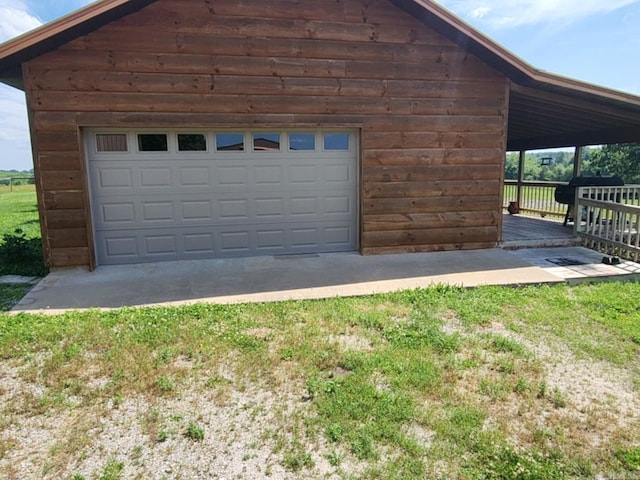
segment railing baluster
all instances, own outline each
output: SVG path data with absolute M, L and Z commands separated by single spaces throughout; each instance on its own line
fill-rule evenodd
M 577 232 L 583 237 L 585 244 L 602 251 L 638 261 L 640 261 L 640 184 L 621 187 L 582 187 L 578 189 L 579 194 L 576 207 L 576 220 Z M 583 211 L 587 212 L 586 220 L 583 225 L 581 215 Z

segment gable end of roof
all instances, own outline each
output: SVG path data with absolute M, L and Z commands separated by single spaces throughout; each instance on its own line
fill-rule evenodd
M 55 49 L 79 37 L 87 34 L 101 27 L 106 24 L 143 8 L 157 0 L 102 0 L 91 4 L 66 16 L 37 28 L 5 43 L 0 46 L 0 81 L 23 90 L 21 65 L 30 60 Z

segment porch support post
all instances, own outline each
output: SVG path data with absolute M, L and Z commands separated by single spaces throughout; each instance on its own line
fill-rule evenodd
M 574 159 L 573 166 L 573 177 L 579 176 L 582 170 L 583 155 L 583 151 L 584 147 L 582 146 L 576 146 L 575 149 Z
M 518 178 L 517 183 L 517 201 L 520 208 L 522 209 L 522 189 L 524 181 L 525 161 L 526 153 L 525 149 L 519 152 Z

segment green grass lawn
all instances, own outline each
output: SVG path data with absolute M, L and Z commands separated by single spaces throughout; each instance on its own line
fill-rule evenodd
M 9 234 L 13 233 L 18 228 L 24 231 L 28 237 L 35 238 L 40 238 L 40 232 L 35 190 L 33 186 L 21 186 L 15 188 L 13 193 L 0 191 L 0 235 Z
M 0 190 L 0 275 L 11 275 L 42 276 L 46 274 L 46 270 L 43 264 L 40 236 L 41 237 L 35 191 L 33 186 L 16 186 L 12 192 Z
M 15 380 L 10 394 L 0 389 L 3 408 L 0 429 L 0 469 L 22 479 L 26 454 L 46 478 L 103 478 L 107 471 L 116 471 L 116 478 L 162 478 L 155 466 L 166 455 L 186 455 L 180 478 L 195 478 L 202 459 L 237 458 L 239 471 L 228 465 L 216 474 L 241 479 L 250 471 L 256 478 L 284 478 L 405 479 L 538 479 L 635 478 L 640 470 L 640 419 L 638 393 L 640 385 L 640 284 L 605 283 L 596 285 L 513 288 L 488 287 L 471 290 L 443 287 L 358 298 L 226 306 L 198 305 L 179 308 L 150 308 L 68 314 L 54 317 L 0 314 L 0 373 Z M 30 437 L 56 440 L 26 445 Z M 219 415 L 232 411 L 230 423 Z

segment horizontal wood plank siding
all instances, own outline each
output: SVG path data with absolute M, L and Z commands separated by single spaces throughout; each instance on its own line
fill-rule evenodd
M 92 252 L 86 173 L 78 127 L 269 127 L 361 127 L 361 252 L 366 253 L 405 252 L 489 247 L 499 240 L 499 217 L 507 100 L 504 76 L 449 40 L 385 0 L 273 0 L 159 0 L 136 13 L 126 16 L 26 64 L 24 81 L 31 109 L 42 201 L 50 266 L 90 265 Z

